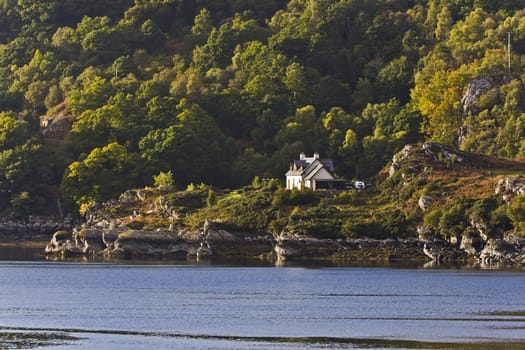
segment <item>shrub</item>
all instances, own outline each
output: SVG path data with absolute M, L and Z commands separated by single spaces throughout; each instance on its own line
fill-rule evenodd
M 335 204 L 348 205 L 355 205 L 353 206 L 361 205 L 363 202 L 362 195 L 361 197 L 361 192 L 357 191 L 343 191 L 334 198 L 332 202 Z
M 275 192 L 274 197 L 272 201 L 272 206 L 277 207 L 281 207 L 287 205 L 300 205 L 315 204 L 319 202 L 319 198 L 313 191 L 309 189 L 297 190 L 289 191 L 284 189 L 280 189 Z
M 294 209 L 289 217 L 289 221 L 286 229 L 291 232 L 297 234 L 307 235 L 319 238 L 341 238 L 341 231 L 342 221 L 340 218 L 339 212 L 335 207 L 324 205 L 320 205 L 315 207 L 306 209 L 301 211 L 299 208 Z
M 382 213 L 379 223 L 382 232 L 381 232 L 384 237 L 395 237 L 407 235 L 410 233 L 410 226 L 408 221 L 404 213 L 398 210 L 390 210 Z
M 173 176 L 171 170 L 167 172 L 162 172 L 162 171 L 157 175 L 153 175 L 154 184 L 157 188 L 162 189 L 169 189 L 173 188 L 174 184 Z
M 510 204 L 507 209 L 507 215 L 510 219 L 515 229 L 519 231 L 523 235 L 525 235 L 525 195 L 521 195 L 513 198 Z
M 442 215 L 442 211 L 439 209 L 435 209 L 431 211 L 424 215 L 423 222 L 424 226 L 425 226 L 433 230 L 433 231 L 437 231 L 439 227 L 440 220 Z

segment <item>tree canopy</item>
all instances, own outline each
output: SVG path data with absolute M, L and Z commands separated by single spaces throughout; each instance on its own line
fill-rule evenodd
M 123 0 L 82 2 L 77 0 L 24 1 L 0 0 L 0 212 L 8 212 L 15 202 L 66 199 L 81 204 L 112 198 L 128 186 L 153 185 L 153 175 L 171 172 L 175 187 L 202 182 L 225 187 L 245 185 L 255 176 L 282 177 L 291 159 L 301 152 L 318 152 L 334 159 L 338 176 L 346 178 L 372 176 L 407 142 L 433 140 L 468 150 L 512 158 L 525 156 L 525 93 L 523 80 L 525 9 L 520 1 L 438 0 L 397 1 L 381 0 L 291 0 L 287 1 L 209 0 Z M 476 80 L 487 82 L 482 89 L 471 88 Z M 66 118 L 72 127 L 53 127 Z M 42 176 L 29 176 L 37 166 Z M 507 48 L 509 32 L 511 53 Z

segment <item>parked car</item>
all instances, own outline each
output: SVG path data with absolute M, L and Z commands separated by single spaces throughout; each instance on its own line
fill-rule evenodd
M 355 189 L 362 190 L 366 189 L 366 185 L 365 182 L 361 181 L 354 181 L 353 185 Z

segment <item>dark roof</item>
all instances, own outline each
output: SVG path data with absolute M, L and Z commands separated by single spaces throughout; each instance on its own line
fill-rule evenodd
M 290 170 L 285 175 L 301 175 L 304 177 L 308 176 L 311 172 L 319 170 L 321 165 L 325 167 L 332 174 L 334 170 L 334 167 L 332 159 L 326 159 L 328 158 L 323 159 L 305 158 L 307 159 L 293 160 L 290 165 Z

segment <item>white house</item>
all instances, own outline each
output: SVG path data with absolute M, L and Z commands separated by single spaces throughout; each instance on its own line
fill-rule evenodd
M 344 185 L 343 181 L 335 178 L 332 174 L 334 170 L 332 159 L 320 159 L 319 154 L 318 153 L 314 153 L 313 157 L 306 157 L 305 153 L 300 153 L 299 160 L 294 160 L 291 162 L 289 170 L 286 174 L 286 189 L 288 190 L 310 188 L 314 190 L 322 188 L 342 188 Z

